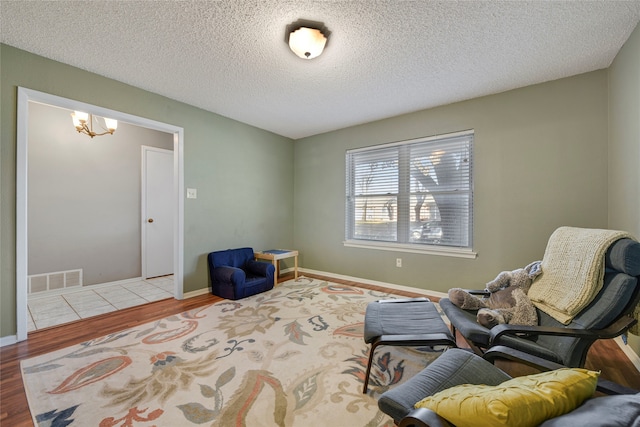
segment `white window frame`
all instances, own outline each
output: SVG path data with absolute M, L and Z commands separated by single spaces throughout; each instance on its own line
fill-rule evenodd
M 473 250 L 473 150 L 474 130 L 459 132 L 348 150 L 345 157 L 346 184 L 345 205 L 345 237 L 344 246 L 389 251 L 418 253 L 468 258 L 476 258 L 477 254 Z M 468 232 L 465 245 L 449 245 L 437 241 L 416 243 L 410 236 L 412 225 L 420 222 L 409 220 L 412 208 L 408 198 L 418 193 L 412 192 L 410 183 L 415 182 L 410 176 L 411 161 L 407 153 L 413 148 L 435 146 L 445 144 L 450 141 L 460 141 L 468 144 L 468 176 L 464 172 L 460 175 L 462 184 L 460 189 L 455 189 L 459 194 L 468 196 L 465 201 L 468 210 L 462 213 L 463 221 L 467 221 Z M 361 210 L 357 214 L 356 199 L 368 198 L 373 192 L 374 196 L 386 196 L 395 203 L 397 211 L 397 230 L 395 238 L 388 237 L 392 240 L 371 239 L 354 237 L 356 230 L 356 215 L 362 215 Z M 376 155 L 392 155 L 397 154 L 397 192 L 381 189 L 382 193 L 377 195 L 375 191 L 370 191 L 365 194 L 358 194 L 356 176 L 363 177 L 356 173 L 356 159 Z M 422 194 L 430 194 L 423 189 Z M 389 216 L 394 215 L 390 210 Z

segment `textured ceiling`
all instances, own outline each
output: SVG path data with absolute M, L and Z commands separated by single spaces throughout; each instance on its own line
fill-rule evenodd
M 640 19 L 640 0 L 618 1 L 411 1 L 407 0 L 367 1 L 220 0 L 202 1 L 0 1 L 1 42 L 50 58 L 294 139 L 419 110 L 608 67 Z M 285 26 L 300 18 L 324 22 L 332 34 L 324 54 L 308 61 L 296 57 L 285 44 Z

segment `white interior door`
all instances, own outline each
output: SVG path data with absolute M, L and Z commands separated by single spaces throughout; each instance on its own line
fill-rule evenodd
M 143 278 L 147 278 L 173 274 L 173 228 L 174 224 L 173 211 L 173 205 L 176 199 L 174 193 L 173 163 L 174 159 L 173 151 L 146 146 L 142 146 L 142 274 Z

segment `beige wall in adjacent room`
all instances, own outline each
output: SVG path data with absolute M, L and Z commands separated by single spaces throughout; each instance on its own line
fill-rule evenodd
M 39 103 L 29 102 L 28 155 L 28 274 L 33 275 L 78 269 L 82 269 L 83 285 L 90 285 L 140 277 L 142 264 L 141 253 L 141 202 L 142 146 L 151 146 L 173 151 L 173 134 L 144 128 L 121 122 L 113 135 L 106 135 L 93 138 L 77 132 L 72 124 L 69 110 Z

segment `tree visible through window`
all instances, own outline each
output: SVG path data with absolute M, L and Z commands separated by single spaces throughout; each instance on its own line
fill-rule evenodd
M 407 244 L 445 246 L 470 249 L 472 245 L 472 152 L 473 132 L 460 133 L 389 144 L 348 151 L 346 155 L 346 240 L 373 241 Z

